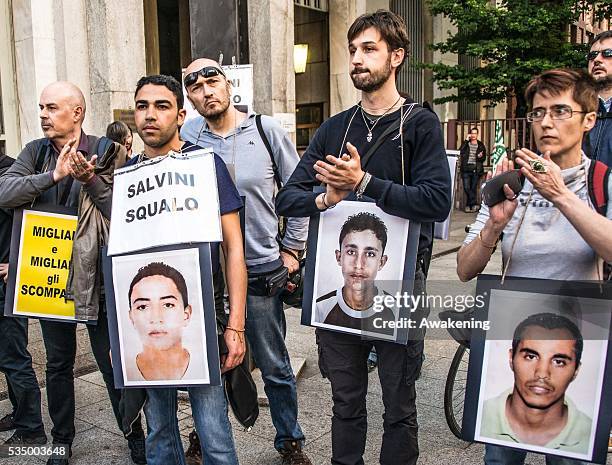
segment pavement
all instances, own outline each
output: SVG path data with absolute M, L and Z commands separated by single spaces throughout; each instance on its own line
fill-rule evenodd
M 443 407 L 444 384 L 451 361 L 458 345 L 447 336 L 445 330 L 433 330 L 428 332 L 425 348 L 425 360 L 421 376 L 417 383 L 417 404 L 419 415 L 420 464 L 453 465 L 482 463 L 484 446 L 462 441 L 454 437 L 446 424 Z M 87 332 L 81 324 L 78 333 L 78 349 L 75 370 L 76 410 L 76 437 L 73 444 L 72 465 L 131 465 L 127 444 L 117 428 L 101 375 L 97 370 L 89 346 Z M 287 344 L 293 360 L 304 360 L 298 381 L 299 419 L 306 438 L 305 450 L 315 465 L 329 464 L 331 453 L 331 391 L 329 382 L 321 377 L 317 364 L 317 353 L 313 328 L 300 325 L 300 311 L 291 307 L 286 312 L 288 327 Z M 473 221 L 475 215 L 455 211 L 452 218 L 450 240 L 444 241 L 436 240 L 428 281 L 434 286 L 447 286 L 450 293 L 474 294 L 475 282 L 459 283 L 455 273 L 456 253 L 465 235 L 465 226 Z M 252 430 L 247 432 L 231 417 L 240 463 L 244 465 L 281 465 L 281 459 L 273 447 L 274 432 L 268 407 L 260 406 L 260 416 Z M 369 375 L 369 390 L 367 399 L 369 428 L 364 462 L 369 465 L 377 463 L 382 439 L 382 421 L 383 407 L 380 386 L 376 370 Z M 29 347 L 39 381 L 44 386 L 45 352 L 38 323 L 31 319 Z M 188 444 L 187 436 L 193 427 L 189 403 L 180 399 L 178 413 L 179 425 L 186 450 Z M 0 463 L 25 465 L 45 463 L 41 457 L 21 457 L 12 459 L 0 459 Z M 502 265 L 498 250 L 484 272 L 498 274 Z M 47 434 L 52 427 L 47 413 L 46 395 L 43 391 L 43 412 Z M 543 456 L 529 453 L 526 464 L 545 464 Z M 10 402 L 3 399 L 0 403 L 0 417 L 10 411 Z M 0 382 L 0 398 L 6 399 L 6 385 L 3 378 Z M 11 433 L 0 433 L 0 440 L 6 439 Z M 612 456 L 608 455 L 607 464 L 612 465 Z

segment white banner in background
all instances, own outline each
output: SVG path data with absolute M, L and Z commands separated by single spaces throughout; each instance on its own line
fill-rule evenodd
M 452 188 L 451 195 L 451 205 L 453 206 L 448 216 L 444 222 L 436 222 L 434 225 L 434 237 L 439 239 L 446 240 L 450 239 L 449 238 L 451 217 L 454 206 L 455 183 L 457 163 L 459 154 L 459 151 L 453 150 L 447 150 L 447 159 L 449 166 L 451 178 L 451 184 Z
M 155 247 L 194 242 L 220 242 L 222 238 L 217 185 L 213 152 L 209 150 L 193 151 L 187 156 L 176 154 L 165 157 L 161 157 L 115 171 L 113 194 L 113 202 L 108 250 L 108 255 L 117 255 Z

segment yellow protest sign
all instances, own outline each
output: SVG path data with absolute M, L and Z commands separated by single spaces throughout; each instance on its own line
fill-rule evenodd
M 65 290 L 70 267 L 73 241 L 77 223 L 77 216 L 42 211 L 24 210 L 21 223 L 18 258 L 16 272 L 12 313 L 15 315 L 74 320 L 75 312 L 73 301 L 65 301 Z

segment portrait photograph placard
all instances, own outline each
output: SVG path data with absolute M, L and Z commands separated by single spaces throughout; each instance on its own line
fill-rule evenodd
M 73 243 L 78 219 L 76 208 L 47 205 L 41 205 L 31 208 L 14 210 L 13 225 L 11 239 L 10 262 L 4 311 L 5 316 L 19 316 L 69 322 L 76 322 L 74 301 L 66 299 L 66 288 L 71 264 Z M 94 320 L 86 322 L 96 324 Z
M 174 246 L 148 250 L 144 252 L 104 258 L 104 272 L 114 375 L 116 387 L 158 387 L 204 385 L 220 385 L 220 372 L 210 253 L 210 244 L 188 246 Z
M 478 278 L 477 294 L 485 296 L 484 306 L 476 310 L 477 319 L 489 322 L 489 331 L 474 330 L 472 337 L 463 423 L 463 436 L 467 440 L 527 451 L 605 464 L 612 416 L 612 384 L 606 382 L 612 371 L 610 340 L 612 321 L 612 286 L 597 283 L 507 278 L 502 286 L 497 276 L 484 275 Z
M 365 202 L 344 200 L 335 207 L 311 218 L 309 226 L 308 247 L 302 317 L 302 324 L 360 336 L 371 339 L 379 339 L 405 343 L 408 339 L 408 327 L 397 323 L 410 317 L 410 309 L 395 304 L 394 299 L 398 294 L 411 293 L 414 279 L 420 225 L 384 212 L 372 202 Z

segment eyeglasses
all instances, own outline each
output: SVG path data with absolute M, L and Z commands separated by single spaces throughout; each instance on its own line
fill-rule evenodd
M 224 72 L 220 68 L 213 66 L 208 66 L 196 71 L 192 72 L 184 76 L 184 84 L 185 88 L 189 87 L 197 82 L 199 76 L 206 78 L 208 78 L 216 76 L 221 75 L 225 78 L 226 76 Z
M 543 120 L 546 114 L 550 113 L 551 119 L 556 120 L 570 119 L 576 113 L 587 113 L 589 112 L 575 110 L 567 105 L 559 105 L 553 107 L 549 110 L 545 110 L 544 108 L 537 108 L 532 111 L 527 113 L 526 116 L 528 122 L 538 122 Z
M 608 48 L 608 49 L 590 51 L 586 56 L 587 60 L 590 61 L 594 60 L 601 53 L 603 58 L 611 58 L 612 56 L 612 48 Z

